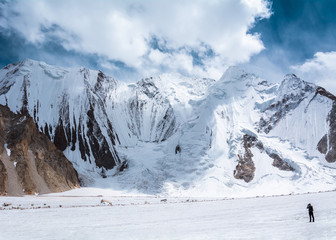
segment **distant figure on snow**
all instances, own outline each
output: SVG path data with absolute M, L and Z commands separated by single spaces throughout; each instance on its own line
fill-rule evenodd
M 310 202 L 307 206 L 307 208 L 309 212 L 310 223 L 313 219 L 313 223 L 314 221 L 313 207 Z
M 175 154 L 180 153 L 181 153 L 181 148 L 179 144 L 178 144 L 175 149 Z

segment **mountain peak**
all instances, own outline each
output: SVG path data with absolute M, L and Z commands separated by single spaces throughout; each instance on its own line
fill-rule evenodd
M 231 66 L 227 68 L 227 69 L 219 80 L 220 81 L 232 81 L 241 79 L 241 77 L 246 75 L 247 73 L 243 70 L 240 68 L 236 66 Z
M 26 58 L 20 63 L 25 64 L 32 64 L 41 63 L 43 62 L 35 60 L 28 58 Z
M 313 91 L 316 87 L 315 84 L 310 83 L 306 82 L 294 74 L 286 74 L 284 77 L 284 78 L 281 83 L 279 91 L 280 90 L 283 94 L 287 93 L 288 94 L 294 92 L 300 91 L 309 92 Z
M 284 80 L 291 80 L 289 79 L 301 80 L 297 75 L 293 73 L 288 73 L 290 74 L 286 74 L 284 77 Z

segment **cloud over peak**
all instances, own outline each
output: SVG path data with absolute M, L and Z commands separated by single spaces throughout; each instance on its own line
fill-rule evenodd
M 115 62 L 120 62 L 142 75 L 158 74 L 165 71 L 179 72 L 190 75 L 206 75 L 216 78 L 220 76 L 227 66 L 248 61 L 252 55 L 257 54 L 265 48 L 258 34 L 249 34 L 249 30 L 255 23 L 257 19 L 270 17 L 270 8 L 267 0 L 246 0 L 202 1 L 198 0 L 190 1 L 156 1 L 152 0 L 144 1 L 110 1 L 68 0 L 52 1 L 32 0 L 30 1 L 8 1 L 1 5 L 0 32 L 9 32 L 13 31 L 20 34 L 30 44 L 38 45 L 56 42 L 68 51 L 73 51 L 83 54 L 93 54 L 99 57 L 102 66 L 109 66 L 113 71 Z
M 303 64 L 299 65 L 292 66 L 292 69 L 296 71 L 298 75 L 300 75 L 304 79 L 311 82 L 315 82 L 317 84 L 326 88 L 334 94 L 336 95 L 336 51 L 330 52 L 319 52 L 315 53 L 314 58 L 306 60 Z

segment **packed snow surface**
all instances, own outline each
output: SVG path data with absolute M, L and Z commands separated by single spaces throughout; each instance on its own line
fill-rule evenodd
M 0 197 L 2 208 L 0 212 L 0 239 L 12 240 L 23 239 L 144 239 L 274 239 L 336 239 L 336 206 L 334 202 L 336 192 L 330 192 L 298 195 L 267 197 L 231 199 L 221 198 L 167 198 L 146 195 L 140 196 L 131 195 L 125 196 L 109 195 L 93 196 L 91 189 L 77 190 L 77 195 L 69 196 L 72 192 L 48 195 L 19 197 Z M 315 223 L 310 223 L 306 207 L 309 202 L 314 206 Z M 102 199 L 110 201 L 112 206 L 100 203 Z M 9 206 L 3 207 L 5 202 Z

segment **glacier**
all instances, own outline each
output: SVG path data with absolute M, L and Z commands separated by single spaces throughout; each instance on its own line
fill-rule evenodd
M 63 193 L 49 195 L 18 197 L 0 197 L 0 201 L 13 204 L 2 208 L 0 218 L 1 237 L 6 240 L 31 239 L 43 240 L 48 239 L 106 239 L 109 235 L 115 239 L 243 239 L 335 239 L 336 233 L 335 225 L 336 219 L 335 192 L 320 193 L 285 196 L 236 199 L 216 198 L 183 198 L 167 197 L 164 202 L 162 198 L 150 196 L 109 196 L 104 198 L 112 202 L 114 206 L 101 205 L 101 197 L 93 196 L 91 191 L 82 193 L 81 197 L 70 195 L 65 197 Z M 309 202 L 314 206 L 315 222 L 310 224 L 306 207 Z

